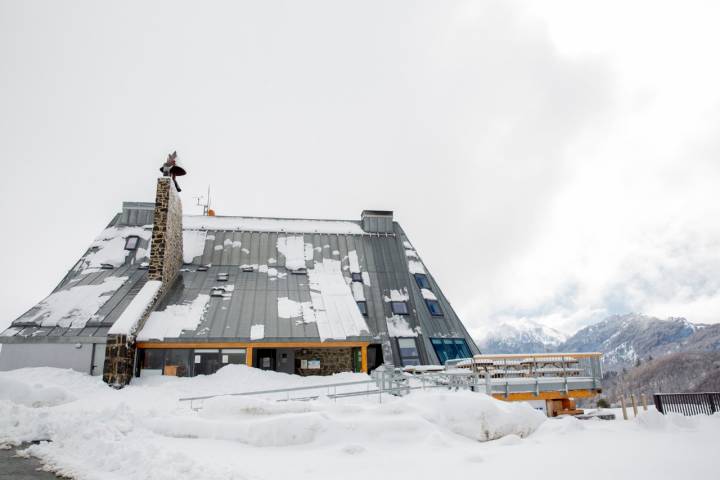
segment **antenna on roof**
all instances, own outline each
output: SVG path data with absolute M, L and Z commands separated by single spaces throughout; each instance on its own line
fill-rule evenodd
M 203 215 L 208 216 L 214 216 L 215 212 L 210 208 L 211 202 L 211 193 L 210 186 L 208 186 L 207 196 L 199 195 L 201 196 L 195 196 L 196 201 L 196 205 L 203 208 Z

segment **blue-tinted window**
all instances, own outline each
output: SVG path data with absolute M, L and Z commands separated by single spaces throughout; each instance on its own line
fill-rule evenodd
M 416 282 L 420 289 L 421 288 L 428 289 L 430 290 L 431 288 L 426 274 L 414 274 Z
M 394 314 L 403 315 L 407 315 L 409 314 L 408 307 L 406 302 L 398 301 L 395 301 L 391 302 L 392 313 Z
M 351 274 L 351 278 L 353 282 L 363 282 L 362 274 L 356 272 Z
M 441 338 L 432 338 L 431 342 L 439 359 L 441 364 L 443 364 L 448 360 L 467 358 L 473 357 L 465 339 Z
M 367 306 L 367 302 L 365 301 L 358 301 L 357 304 L 360 311 L 363 316 L 367 316 L 368 314 Z
M 420 359 L 415 340 L 414 338 L 398 338 L 398 347 L 400 354 L 402 366 L 415 365 L 420 365 Z
M 443 313 L 439 303 L 437 300 L 426 299 L 425 301 L 428 308 L 432 316 L 443 316 Z

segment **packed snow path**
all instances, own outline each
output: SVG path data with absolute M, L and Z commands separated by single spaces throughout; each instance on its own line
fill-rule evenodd
M 140 379 L 121 391 L 111 390 L 98 379 L 67 370 L 44 368 L 0 372 L 0 444 L 13 445 L 33 440 L 50 439 L 26 450 L 59 473 L 79 479 L 274 479 L 288 477 L 318 480 L 336 478 L 365 480 L 374 475 L 413 479 L 488 476 L 500 478 L 576 479 L 579 474 L 588 479 L 639 479 L 713 478 L 720 465 L 716 452 L 720 416 L 687 418 L 648 412 L 631 421 L 581 421 L 571 418 L 548 420 L 525 404 L 502 402 L 474 392 L 419 392 L 403 398 L 389 398 L 380 406 L 375 398 L 350 398 L 337 401 L 279 402 L 261 398 L 223 397 L 207 401 L 199 413 L 176 400 L 185 396 L 314 385 L 369 378 L 360 374 L 342 374 L 331 377 L 304 378 L 230 365 L 212 376 L 189 378 L 160 377 Z

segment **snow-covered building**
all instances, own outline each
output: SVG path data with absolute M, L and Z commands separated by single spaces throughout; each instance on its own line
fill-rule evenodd
M 300 375 L 327 374 L 343 371 L 368 371 L 384 362 L 395 365 L 434 364 L 479 353 L 478 349 L 399 224 L 389 211 L 364 211 L 360 219 L 348 221 L 183 215 L 180 198 L 169 178 L 159 178 L 155 203 L 127 202 L 52 293 L 0 333 L 0 370 L 32 366 L 58 366 L 103 375 L 108 384 L 126 385 L 133 376 L 156 374 L 188 376 L 212 373 L 225 364 L 238 363 Z

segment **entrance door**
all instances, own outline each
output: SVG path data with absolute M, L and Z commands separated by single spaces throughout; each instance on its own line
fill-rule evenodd
M 216 349 L 196 349 L 194 352 L 194 375 L 210 375 L 216 372 L 222 365 L 220 355 L 220 351 Z
M 286 373 L 291 374 L 295 374 L 295 351 L 292 349 L 277 349 L 277 371 Z
M 255 355 L 255 367 L 265 370 L 276 370 L 276 349 L 257 349 Z
M 106 344 L 102 343 L 97 344 L 93 344 L 93 350 L 91 370 L 91 375 L 103 375 L 104 364 L 106 349 Z

